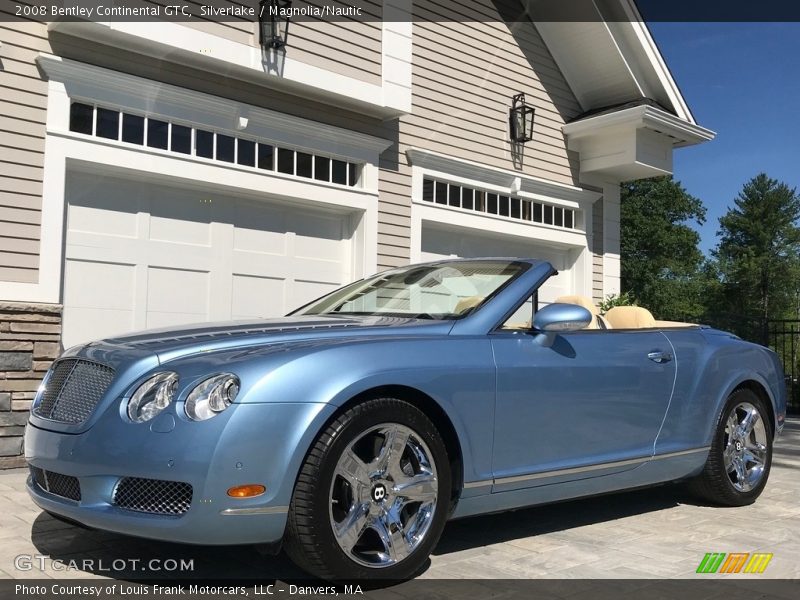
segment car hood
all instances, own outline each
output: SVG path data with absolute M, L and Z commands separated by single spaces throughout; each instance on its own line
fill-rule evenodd
M 446 335 L 452 327 L 452 321 L 437 321 L 409 318 L 382 316 L 294 316 L 260 320 L 197 324 L 143 331 L 93 342 L 71 350 L 66 354 L 80 354 L 112 365 L 125 355 L 129 358 L 146 355 L 156 355 L 161 363 L 195 353 L 256 346 L 318 338 L 322 339 L 350 337 L 398 335 Z

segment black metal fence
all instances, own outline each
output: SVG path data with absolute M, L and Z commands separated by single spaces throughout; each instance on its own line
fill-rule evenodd
M 788 394 L 788 404 L 787 413 L 795 415 L 800 414 L 800 384 L 798 380 L 800 373 L 798 362 L 800 351 L 800 320 L 771 319 L 764 323 L 762 344 L 772 348 L 780 357 L 783 363 Z

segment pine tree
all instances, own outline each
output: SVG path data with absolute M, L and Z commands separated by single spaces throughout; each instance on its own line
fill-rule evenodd
M 758 316 L 763 319 L 793 317 L 797 319 L 800 266 L 800 229 L 797 224 L 800 217 L 800 198 L 794 189 L 761 173 L 745 184 L 727 214 L 720 218 L 719 243 L 714 253 L 722 281 L 724 298 L 730 312 Z

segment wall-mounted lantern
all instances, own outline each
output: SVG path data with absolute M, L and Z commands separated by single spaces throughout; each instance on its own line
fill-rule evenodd
M 260 32 L 260 42 L 262 47 L 276 49 L 284 48 L 287 42 L 291 11 L 292 0 L 260 0 L 259 20 Z
M 534 107 L 525 104 L 525 93 L 520 93 L 513 96 L 512 102 L 512 106 L 509 111 L 509 120 L 510 138 L 512 142 L 520 144 L 533 140 Z

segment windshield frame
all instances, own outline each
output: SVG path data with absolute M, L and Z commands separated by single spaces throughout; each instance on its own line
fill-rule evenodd
M 305 304 L 290 312 L 285 316 L 317 316 L 321 317 L 354 316 L 395 317 L 413 319 L 424 319 L 440 321 L 453 321 L 460 320 L 474 313 L 484 306 L 509 285 L 518 279 L 532 267 L 531 262 L 515 259 L 492 258 L 485 259 L 446 260 L 413 264 L 380 272 L 358 280 L 336 289 Z M 380 279 L 392 274 L 397 274 L 422 267 L 434 267 L 469 263 L 487 263 L 504 264 L 506 268 L 514 267 L 518 270 L 483 298 L 481 302 L 459 314 L 445 314 L 437 316 L 424 313 L 408 313 L 387 311 L 383 312 L 320 312 L 310 313 L 304 311 L 328 298 L 344 292 L 350 288 L 357 289 L 372 280 Z

